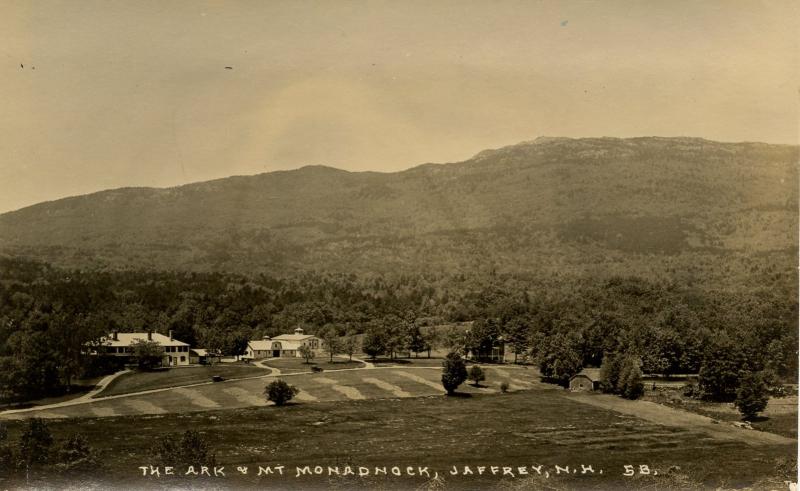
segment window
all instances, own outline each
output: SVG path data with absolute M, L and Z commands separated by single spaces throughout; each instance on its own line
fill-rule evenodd
M 181 362 L 185 362 L 186 358 L 185 356 L 180 356 L 180 360 Z

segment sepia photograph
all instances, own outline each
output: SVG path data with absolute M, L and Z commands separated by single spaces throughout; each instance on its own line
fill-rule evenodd
M 0 490 L 395 490 L 399 491 L 796 490 L 798 479 L 798 310 L 800 211 L 800 3 L 790 0 L 0 0 Z

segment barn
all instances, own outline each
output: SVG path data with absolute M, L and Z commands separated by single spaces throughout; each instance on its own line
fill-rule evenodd
M 570 390 L 577 391 L 591 391 L 600 389 L 601 376 L 599 368 L 585 368 L 578 373 L 570 378 L 569 386 Z

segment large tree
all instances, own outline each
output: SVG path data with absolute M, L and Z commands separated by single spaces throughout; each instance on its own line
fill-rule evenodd
M 740 382 L 736 394 L 735 405 L 742 415 L 744 419 L 748 420 L 753 419 L 767 407 L 769 398 L 768 389 L 763 377 L 761 373 L 747 372 L 740 377 Z
M 381 333 L 373 329 L 365 333 L 362 342 L 362 348 L 363 352 L 375 360 L 377 356 L 386 352 L 385 336 Z
M 413 323 L 409 325 L 407 334 L 408 342 L 408 346 L 409 350 L 416 354 L 414 355 L 418 357 L 419 352 L 425 351 L 427 347 L 426 341 L 420 330 L 419 326 Z
M 559 382 L 557 383 L 566 384 L 572 376 L 579 372 L 582 367 L 583 362 L 582 358 L 575 348 L 576 341 L 569 336 L 564 334 L 558 334 L 544 338 L 543 344 L 538 348 L 538 357 L 540 371 L 543 377 Z
M 442 383 L 448 395 L 454 394 L 457 387 L 467 379 L 467 370 L 464 361 L 458 353 L 452 352 L 448 354 L 443 362 L 442 376 L 441 377 Z
M 150 340 L 137 340 L 131 343 L 133 358 L 141 370 L 149 370 L 161 365 L 164 350 L 159 342 Z
M 335 326 L 328 324 L 318 331 L 318 336 L 322 341 L 323 348 L 329 356 L 329 361 L 332 362 L 334 357 L 341 349 L 339 337 Z
M 703 397 L 710 400 L 722 402 L 732 402 L 736 397 L 736 391 L 739 384 L 739 378 L 744 362 L 739 347 L 723 333 L 717 333 L 705 353 L 699 375 L 698 383 Z
M 304 344 L 299 347 L 298 352 L 304 360 L 304 364 L 309 364 L 311 360 L 315 357 L 315 354 L 311 347 L 305 344 Z
M 341 348 L 343 353 L 348 355 L 350 360 L 352 361 L 352 358 L 358 348 L 358 341 L 357 334 L 353 331 L 348 331 L 347 335 L 342 339 Z

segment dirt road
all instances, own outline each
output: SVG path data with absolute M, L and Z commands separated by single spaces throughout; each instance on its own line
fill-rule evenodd
M 637 417 L 651 422 L 667 426 L 698 429 L 715 438 L 729 440 L 741 441 L 755 445 L 773 445 L 796 444 L 795 440 L 775 434 L 756 430 L 749 430 L 736 427 L 729 423 L 722 422 L 716 423 L 708 417 L 647 401 L 634 401 L 607 394 L 572 392 L 565 392 L 564 397 L 579 402 Z

